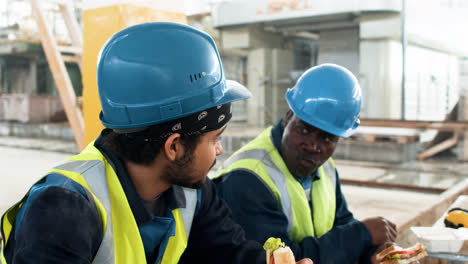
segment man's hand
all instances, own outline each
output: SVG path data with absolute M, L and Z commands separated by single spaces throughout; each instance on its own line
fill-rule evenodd
M 397 232 L 395 224 L 382 217 L 372 217 L 374 218 L 369 218 L 362 221 L 368 230 L 372 238 L 372 245 L 375 246 L 381 245 L 387 242 L 394 242 L 397 236 Z
M 296 263 L 299 264 L 313 264 L 313 261 L 312 260 L 307 258 L 308 259 L 303 259 Z

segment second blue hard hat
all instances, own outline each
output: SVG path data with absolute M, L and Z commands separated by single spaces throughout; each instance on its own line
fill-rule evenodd
M 361 107 L 361 89 L 357 80 L 353 74 L 345 68 L 335 64 L 323 64 L 312 68 L 305 72 L 298 80 L 295 86 L 286 92 L 286 99 L 290 108 L 298 118 L 311 125 L 327 132 L 343 138 L 346 138 L 353 134 L 359 125 L 359 115 Z
M 101 50 L 98 58 L 97 73 L 98 88 L 102 109 L 100 116 L 101 123 L 106 127 L 116 129 L 131 129 L 145 127 L 175 119 L 216 106 L 251 97 L 251 93 L 243 86 L 237 82 L 226 80 L 219 55 L 213 39 L 207 34 L 192 27 L 176 23 L 160 22 L 150 22 L 129 27 L 118 32 L 109 39 Z

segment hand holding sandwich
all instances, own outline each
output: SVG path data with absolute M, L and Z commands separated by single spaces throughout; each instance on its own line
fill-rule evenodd
M 380 262 L 377 258 L 376 256 L 382 252 L 386 249 L 395 245 L 395 243 L 391 242 L 386 242 L 378 247 L 375 251 L 371 258 L 371 264 L 379 264 Z
M 388 242 L 394 242 L 397 236 L 397 232 L 396 225 L 388 220 L 382 217 L 372 217 L 374 218 L 369 218 L 362 221 L 368 230 L 372 238 L 372 246 L 376 246 L 381 245 Z
M 270 237 L 265 243 L 263 247 L 266 251 L 266 260 L 267 264 L 313 264 L 312 260 L 308 259 L 304 259 L 296 263 L 295 258 L 290 248 L 283 243 L 280 238 L 274 238 Z

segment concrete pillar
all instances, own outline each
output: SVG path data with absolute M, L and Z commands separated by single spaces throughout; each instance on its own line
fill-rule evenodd
M 7 92 L 7 88 L 6 75 L 7 65 L 5 59 L 2 57 L 0 57 L 0 94 L 5 93 Z
M 274 124 L 280 119 L 284 117 L 289 108 L 286 101 L 285 96 L 286 90 L 294 85 L 294 84 L 290 77 L 290 73 L 293 69 L 294 65 L 294 53 L 292 49 L 273 49 L 271 52 L 272 63 L 271 64 L 271 76 L 270 80 L 271 86 L 270 85 L 271 92 L 268 92 L 267 95 L 271 95 L 271 99 L 268 101 L 267 105 L 271 105 L 270 120 L 267 119 L 267 124 Z
M 96 76 L 97 60 L 98 54 L 101 48 L 110 36 L 120 30 L 133 25 L 145 22 L 158 21 L 169 21 L 182 23 L 186 23 L 186 17 L 184 13 L 184 0 L 175 0 L 171 1 L 155 0 L 146 1 L 140 0 L 127 1 L 121 0 L 106 0 L 102 1 L 84 0 L 83 5 L 83 70 L 82 74 L 83 82 L 83 113 L 85 124 L 85 144 L 87 144 L 98 136 L 103 127 L 100 123 L 98 116 L 101 108 L 98 94 Z
M 402 59 L 402 47 L 399 39 L 401 35 L 400 30 L 401 26 L 400 17 L 394 17 L 396 18 L 370 20 L 360 22 L 359 31 L 359 75 L 357 76 L 362 88 L 363 104 L 361 114 L 362 118 L 376 118 L 401 119 L 401 101 Z
M 468 120 L 468 59 L 460 59 L 459 64 L 459 76 L 460 95 L 458 109 L 458 119 L 464 121 Z M 468 132 L 463 132 L 460 138 L 461 138 L 457 146 L 457 158 L 462 161 L 468 161 Z
M 248 87 L 254 97 L 248 101 L 248 107 L 249 115 L 248 124 L 260 127 L 268 126 L 275 123 L 284 116 L 288 108 L 284 95 L 287 89 L 293 85 L 289 78 L 289 74 L 293 67 L 293 59 L 294 61 L 293 51 L 289 49 L 265 48 L 255 49 L 250 51 L 248 57 Z
M 25 89 L 25 93 L 29 95 L 37 95 L 37 60 L 38 59 L 34 58 L 30 60 L 29 65 L 28 79 L 27 80 Z
M 222 29 L 220 33 L 220 50 L 224 53 L 237 53 L 247 57 L 247 86 L 253 95 L 253 99 L 247 100 L 247 123 L 252 126 L 262 127 L 272 124 L 278 117 L 283 115 L 284 104 L 279 106 L 277 102 L 283 100 L 285 90 L 283 85 L 278 84 L 278 79 L 282 79 L 288 76 L 294 65 L 294 59 L 292 47 L 288 47 L 289 42 L 285 40 L 281 34 L 268 32 L 263 29 L 263 26 L 251 24 L 246 26 Z
M 266 81 L 268 77 L 269 73 L 266 66 L 270 58 L 267 54 L 267 49 L 263 48 L 253 49 L 250 52 L 249 50 L 247 67 L 248 75 L 248 87 L 254 97 L 248 100 L 248 121 L 249 125 L 255 125 L 259 127 L 263 127 L 265 123 L 265 94 L 267 83 Z
M 401 44 L 392 40 L 362 40 L 360 44 L 360 73 L 357 77 L 360 83 L 362 89 L 363 103 L 361 116 L 365 118 L 376 118 L 401 119 Z
M 354 28 L 344 29 L 337 29 L 322 31 L 318 34 L 320 35 L 319 42 L 318 64 L 327 63 L 336 63 L 350 70 L 354 75 L 358 76 L 359 72 L 359 31 L 358 26 Z

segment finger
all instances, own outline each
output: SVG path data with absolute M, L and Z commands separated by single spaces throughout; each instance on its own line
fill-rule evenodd
M 392 242 L 394 242 L 398 235 L 398 231 L 396 229 L 392 229 L 391 231 L 394 239 L 393 240 Z
M 396 240 L 397 234 L 396 232 L 389 230 L 388 234 L 389 242 L 394 242 Z
M 382 243 L 391 242 L 395 241 L 394 240 L 393 237 L 394 235 L 387 229 L 384 235 L 384 241 L 382 241 Z
M 312 260 L 307 258 L 308 259 L 303 259 L 296 263 L 299 264 L 313 264 L 313 261 Z
M 397 227 L 396 224 L 386 219 L 386 220 L 388 223 L 392 228 L 393 229 L 395 229 L 396 231 Z

